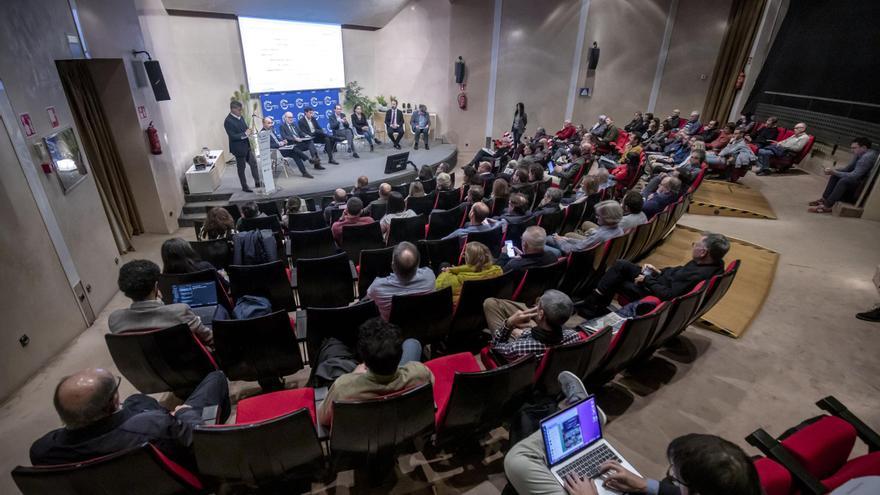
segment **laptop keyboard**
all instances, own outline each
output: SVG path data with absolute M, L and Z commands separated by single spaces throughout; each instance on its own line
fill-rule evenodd
M 575 473 L 577 476 L 585 478 L 595 478 L 599 474 L 598 469 L 601 464 L 607 461 L 612 460 L 622 462 L 605 444 L 602 444 L 581 456 L 576 460 L 558 471 L 559 476 L 563 479 L 570 474 Z

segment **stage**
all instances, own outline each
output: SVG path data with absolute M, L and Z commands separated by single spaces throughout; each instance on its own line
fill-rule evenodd
M 418 167 L 446 162 L 454 167 L 457 157 L 457 147 L 451 144 L 432 144 L 431 150 L 414 150 L 409 146 L 404 145 L 402 150 L 396 150 L 386 141 L 372 152 L 365 145 L 359 153 L 360 159 L 355 159 L 345 152 L 334 153 L 334 158 L 340 165 L 328 164 L 326 153 L 321 153 L 320 157 L 325 170 L 315 170 L 312 165 L 306 162 L 307 171 L 315 177 L 311 179 L 303 177 L 294 163 L 288 169 L 288 178 L 280 169 L 276 171 L 275 181 L 277 189 L 272 195 L 259 194 L 259 190 L 253 188 L 253 179 L 248 168 L 246 175 L 248 183 L 255 192 L 248 193 L 241 190 L 234 160 L 228 163 L 219 186 L 212 195 L 232 194 L 228 201 L 232 203 L 240 203 L 253 200 L 280 199 L 296 196 L 303 198 L 330 196 L 336 188 L 352 189 L 358 176 L 365 175 L 369 178 L 371 187 L 376 187 L 384 181 L 393 185 L 409 182 L 418 175 L 411 165 L 402 171 L 386 175 L 384 171 L 387 156 L 408 151 L 410 160 Z

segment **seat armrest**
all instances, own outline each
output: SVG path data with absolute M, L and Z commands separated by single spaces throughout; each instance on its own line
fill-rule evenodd
M 349 263 L 351 275 L 353 281 L 357 281 L 358 279 L 358 273 L 355 264 L 350 260 L 349 259 Z
M 314 388 L 315 404 L 315 410 L 318 411 L 326 397 L 328 392 L 328 387 Z M 330 433 L 329 428 L 317 422 L 316 427 L 316 432 L 319 440 L 324 441 L 329 439 Z
M 297 278 L 297 269 L 296 267 L 292 267 L 290 273 L 290 280 L 291 288 L 293 289 L 297 289 L 298 285 Z
M 284 242 L 285 250 L 286 257 L 289 258 L 291 257 L 291 253 L 292 249 L 291 244 L 288 242 Z
M 830 414 L 846 421 L 854 427 L 860 439 L 866 443 L 870 452 L 880 451 L 880 435 L 866 424 L 854 414 L 843 404 L 833 396 L 828 396 L 816 402 L 817 406 Z
M 295 313 L 295 333 L 298 340 L 302 341 L 306 339 L 307 335 L 307 315 L 305 310 L 297 310 Z
M 202 425 L 215 425 L 219 423 L 219 405 L 213 405 L 211 406 L 207 406 L 202 409 Z
M 811 474 L 806 469 L 779 441 L 771 436 L 764 429 L 760 428 L 744 438 L 748 443 L 757 448 L 768 457 L 780 464 L 792 474 L 792 476 L 798 483 L 802 487 L 803 493 L 819 495 L 828 492 L 822 483 Z

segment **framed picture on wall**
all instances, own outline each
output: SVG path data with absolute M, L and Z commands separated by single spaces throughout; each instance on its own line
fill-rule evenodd
M 43 139 L 55 173 L 59 180 L 63 191 L 66 195 L 73 188 L 85 179 L 87 172 L 79 144 L 72 128 L 66 128 Z

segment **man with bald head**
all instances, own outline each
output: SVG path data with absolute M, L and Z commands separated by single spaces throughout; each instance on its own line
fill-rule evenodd
M 294 145 L 297 150 L 304 151 L 308 151 L 311 157 L 310 161 L 316 170 L 322 170 L 326 169 L 321 164 L 319 156 L 313 140 L 301 132 L 294 120 L 293 112 L 285 112 L 283 115 L 283 121 L 280 128 L 282 139 L 289 145 Z
M 436 278 L 433 271 L 427 267 L 420 267 L 420 253 L 416 246 L 409 242 L 401 242 L 394 248 L 391 268 L 392 272 L 389 276 L 376 278 L 369 287 L 367 291 L 367 297 L 375 302 L 383 319 L 387 321 L 390 315 L 392 298 L 394 295 L 421 294 L 434 290 Z
M 463 240 L 469 233 L 488 231 L 494 229 L 502 229 L 504 225 L 500 221 L 490 218 L 491 211 L 485 203 L 477 202 L 472 207 L 469 213 L 469 221 L 467 225 L 456 230 L 443 238 L 444 240 L 452 238 L 458 238 Z
M 65 426 L 50 432 L 34 442 L 30 450 L 32 465 L 51 465 L 78 462 L 110 454 L 148 442 L 154 445 L 177 462 L 194 465 L 191 452 L 192 428 L 202 422 L 203 409 L 212 406 L 219 406 L 218 415 L 222 423 L 228 416 L 230 409 L 227 380 L 222 371 L 214 371 L 207 375 L 183 404 L 171 411 L 163 407 L 152 397 L 142 394 L 132 394 L 120 405 L 118 390 L 121 379 L 106 369 L 94 368 L 80 371 L 62 379 L 54 392 L 54 406 Z
M 385 183 L 381 183 L 378 189 L 379 197 L 368 204 L 366 207 L 367 214 L 371 215 L 375 212 L 380 212 L 380 214 L 384 215 L 387 205 L 388 199 L 392 190 L 391 184 Z
M 772 157 L 793 156 L 797 155 L 806 145 L 810 137 L 806 132 L 806 124 L 802 122 L 796 124 L 793 129 L 795 134 L 781 141 L 777 142 L 771 140 L 770 145 L 758 150 L 757 154 L 757 158 L 759 169 L 756 175 L 771 175 L 770 160 Z
M 332 201 L 324 208 L 323 212 L 325 221 L 328 225 L 332 225 L 333 210 L 343 210 L 346 206 L 347 198 L 347 194 L 345 190 L 341 188 L 337 188 L 334 192 Z

